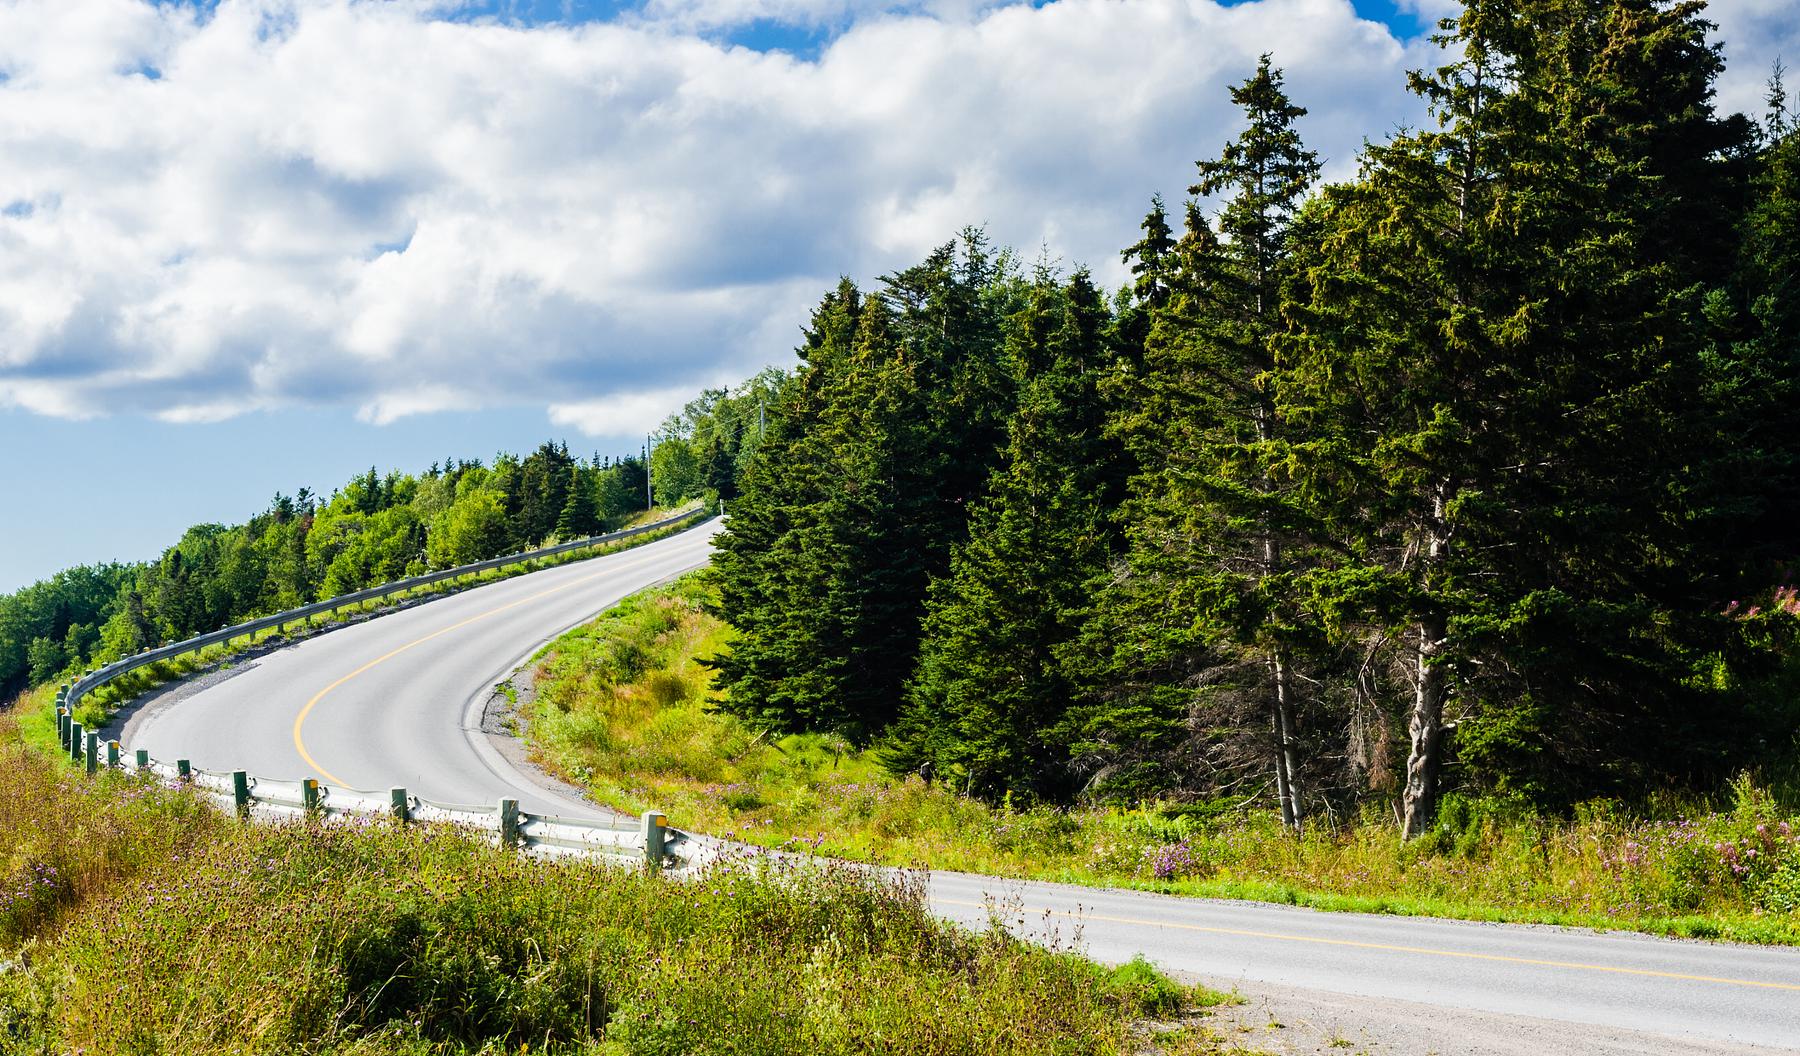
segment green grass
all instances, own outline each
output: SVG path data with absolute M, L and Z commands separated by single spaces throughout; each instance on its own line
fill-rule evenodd
M 1585 804 L 1574 819 L 1542 818 L 1452 797 L 1431 834 L 1406 845 L 1380 810 L 1333 825 L 1318 818 L 1302 837 L 1285 833 L 1270 811 L 1147 805 L 1140 809 L 1017 810 L 969 800 L 915 778 L 895 779 L 865 753 L 829 736 L 764 737 L 716 710 L 707 658 L 729 647 L 729 629 L 706 613 L 703 575 L 634 598 L 558 641 L 537 659 L 537 693 L 527 712 L 529 738 L 537 759 L 619 809 L 662 809 L 674 825 L 766 846 L 804 846 L 843 858 L 1202 896 L 1257 899 L 1326 909 L 1589 926 L 1764 943 L 1800 944 L 1800 822 L 1746 779 L 1722 805 L 1663 803 L 1644 813 L 1606 802 Z
M 0 1053 L 575 1053 L 603 1056 L 699 1054 L 1104 1054 L 1223 1051 L 1145 1019 L 1191 1013 L 1212 998 L 1180 988 L 1142 962 L 1109 971 L 1068 953 L 1022 944 L 999 930 L 974 933 L 933 918 L 917 874 L 884 877 L 829 862 L 743 857 L 690 882 L 583 862 L 537 863 L 451 828 L 391 824 L 251 826 L 228 820 L 189 791 L 118 773 L 88 780 L 22 746 L 14 722 L 0 717 Z

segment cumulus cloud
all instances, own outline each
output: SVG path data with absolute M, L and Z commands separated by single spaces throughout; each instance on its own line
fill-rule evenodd
M 1429 58 L 1339 0 L 1058 0 L 1040 7 L 961 0 L 896 5 L 864 0 L 654 0 L 620 22 L 533 26 L 444 16 L 456 6 L 429 0 L 226 0 L 199 6 L 131 0 L 0 0 L 0 404 L 67 418 L 128 411 L 193 422 L 283 406 L 345 406 L 374 423 L 434 411 L 531 402 L 564 424 L 595 432 L 637 431 L 692 392 L 786 357 L 809 305 L 841 273 L 865 279 L 911 263 L 966 224 L 985 224 L 996 241 L 1095 266 L 1109 280 L 1152 191 L 1180 198 L 1196 157 L 1214 154 L 1238 121 L 1224 92 L 1270 50 L 1311 115 L 1303 130 L 1339 176 L 1350 172 L 1359 142 L 1418 116 L 1401 73 Z M 698 37 L 695 28 L 769 19 L 842 24 L 810 59 Z M 1728 26 L 1792 26 L 1784 3 L 1738 0 Z

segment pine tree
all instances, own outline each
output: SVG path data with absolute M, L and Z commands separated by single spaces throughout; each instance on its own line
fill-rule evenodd
M 1088 607 L 1088 581 L 1104 567 L 1110 533 L 1106 511 L 1118 498 L 1106 492 L 1119 454 L 1101 432 L 1105 416 L 1095 382 L 1107 359 L 1108 310 L 1086 273 L 1077 273 L 1064 289 L 1043 284 L 1013 323 L 1009 350 L 1025 378 L 1018 405 L 1010 417 L 1004 463 L 971 515 L 968 540 L 955 547 L 947 576 L 933 582 L 918 670 L 909 689 L 910 706 L 886 753 L 887 766 L 899 772 L 923 771 L 967 792 L 991 798 L 1010 793 L 1037 800 L 1060 800 L 1073 790 L 1067 754 L 1056 735 L 1074 690 L 1057 653 L 1075 634 Z
M 1254 74 L 1231 95 L 1247 116 L 1247 129 L 1216 160 L 1200 162 L 1195 195 L 1228 193 L 1215 230 L 1192 206 L 1183 242 L 1159 248 L 1160 201 L 1145 224 L 1151 236 L 1130 251 L 1142 265 L 1137 296 L 1150 310 L 1141 376 L 1131 379 L 1130 412 L 1117 425 L 1142 465 L 1126 513 L 1133 541 L 1126 575 L 1111 582 L 1103 626 L 1141 627 L 1140 648 L 1112 678 L 1127 682 L 1143 677 L 1143 660 L 1185 655 L 1172 672 L 1181 681 L 1198 678 L 1201 712 L 1219 716 L 1209 737 L 1220 739 L 1219 725 L 1235 726 L 1240 703 L 1252 699 L 1270 729 L 1249 758 L 1272 771 L 1284 824 L 1299 826 L 1302 792 L 1295 649 L 1309 631 L 1292 603 L 1301 562 L 1279 465 L 1290 432 L 1277 411 L 1273 389 L 1290 226 L 1318 170 L 1317 157 L 1303 147 L 1292 123 L 1306 112 L 1286 97 L 1280 73 L 1264 55 Z M 1150 610 L 1173 604 L 1182 617 L 1170 628 Z M 1186 713 L 1195 693 L 1157 694 Z M 1085 719 L 1090 728 L 1111 709 L 1103 706 Z
M 598 494 L 594 483 L 580 465 L 572 465 L 570 471 L 566 500 L 557 520 L 554 532 L 560 540 L 565 541 L 597 535 L 602 527 L 599 513 Z
M 741 634 L 719 666 L 729 709 L 766 728 L 831 730 L 866 743 L 896 718 L 916 658 L 927 585 L 947 569 L 951 547 L 966 531 L 968 505 L 978 496 L 996 459 L 1009 394 L 1000 361 L 998 310 L 1006 293 L 1007 261 L 991 259 L 978 236 L 970 235 L 961 247 L 944 246 L 922 264 L 884 279 L 884 291 L 866 298 L 845 282 L 816 311 L 801 354 L 806 362 L 746 472 L 717 558 L 722 612 Z
M 1684 675 L 1718 630 L 1707 613 L 1708 576 L 1690 528 L 1696 512 L 1681 480 L 1704 437 L 1681 410 L 1702 380 L 1692 292 L 1695 273 L 1712 254 L 1710 230 L 1684 239 L 1664 187 L 1719 184 L 1729 199 L 1729 130 L 1709 116 L 1710 79 L 1717 66 L 1694 6 L 1624 0 L 1578 4 L 1477 1 L 1444 25 L 1452 61 L 1412 85 L 1430 102 L 1439 126 L 1368 149 L 1362 181 L 1329 194 L 1327 234 L 1310 266 L 1312 298 L 1294 366 L 1281 383 L 1288 415 L 1321 432 L 1300 462 L 1311 494 L 1327 497 L 1346 529 L 1351 562 L 1333 600 L 1407 643 L 1409 752 L 1403 802 L 1405 835 L 1420 834 L 1434 813 L 1450 729 L 1471 772 L 1505 790 L 1542 799 L 1628 777 L 1619 743 L 1644 729 L 1692 724 L 1713 707 Z

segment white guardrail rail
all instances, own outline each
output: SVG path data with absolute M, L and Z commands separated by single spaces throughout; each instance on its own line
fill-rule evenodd
M 231 807 L 240 818 L 266 820 L 301 818 L 324 820 L 389 816 L 401 822 L 440 822 L 494 833 L 500 844 L 550 858 L 569 855 L 639 861 L 660 870 L 687 835 L 669 828 L 663 815 L 652 810 L 636 820 L 622 817 L 614 822 L 580 820 L 521 812 L 517 799 L 502 799 L 493 807 L 442 804 L 419 799 L 398 786 L 385 793 L 334 789 L 315 780 L 283 781 L 255 777 L 242 770 L 225 772 L 193 768 L 185 758 L 172 764 L 151 759 L 145 750 L 136 750 L 128 761 L 119 740 L 101 741 L 72 717 L 78 699 L 135 670 L 244 637 L 253 645 L 255 634 L 330 613 L 488 571 L 526 564 L 677 526 L 706 516 L 705 507 L 658 522 L 536 550 L 517 553 L 410 578 L 324 600 L 139 653 L 104 666 L 59 689 L 53 701 L 60 740 L 70 759 L 92 775 L 102 769 L 129 769 L 190 786 Z

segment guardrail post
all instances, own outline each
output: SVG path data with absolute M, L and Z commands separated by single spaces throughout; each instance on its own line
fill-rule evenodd
M 320 804 L 319 784 L 317 779 L 307 778 L 302 781 L 302 800 L 303 810 L 309 819 L 319 814 Z
M 109 769 L 115 769 L 119 767 L 121 748 L 120 742 L 115 739 L 107 741 L 107 765 Z
M 82 724 L 71 719 L 70 726 L 70 734 L 67 745 L 71 762 L 80 762 L 82 758 L 82 744 L 83 728 Z
M 405 825 L 410 819 L 410 810 L 408 793 L 406 787 L 392 787 L 390 791 L 390 807 L 393 817 L 399 822 Z
M 506 848 L 513 848 L 519 845 L 519 801 L 513 798 L 501 798 L 498 804 L 498 813 L 500 825 L 500 837 L 501 845 Z
M 149 769 L 150 759 L 148 750 L 144 749 L 137 749 L 134 753 L 134 760 L 137 770 L 141 771 Z
M 176 764 L 178 780 L 183 783 L 191 782 L 192 778 L 192 769 L 190 760 L 186 759 L 178 759 Z
M 70 723 L 72 719 L 70 711 L 66 708 L 59 708 L 57 716 L 57 725 L 59 740 L 63 750 L 67 751 L 69 746 Z
M 245 770 L 233 770 L 232 777 L 234 807 L 238 818 L 245 819 L 249 818 L 250 796 L 249 776 Z
M 659 872 L 662 867 L 665 854 L 666 829 L 667 823 L 665 815 L 655 811 L 647 811 L 642 816 L 642 829 L 646 866 L 652 872 Z
M 90 731 L 85 733 L 84 755 L 85 769 L 88 775 L 97 774 L 99 754 L 99 739 L 97 733 Z

